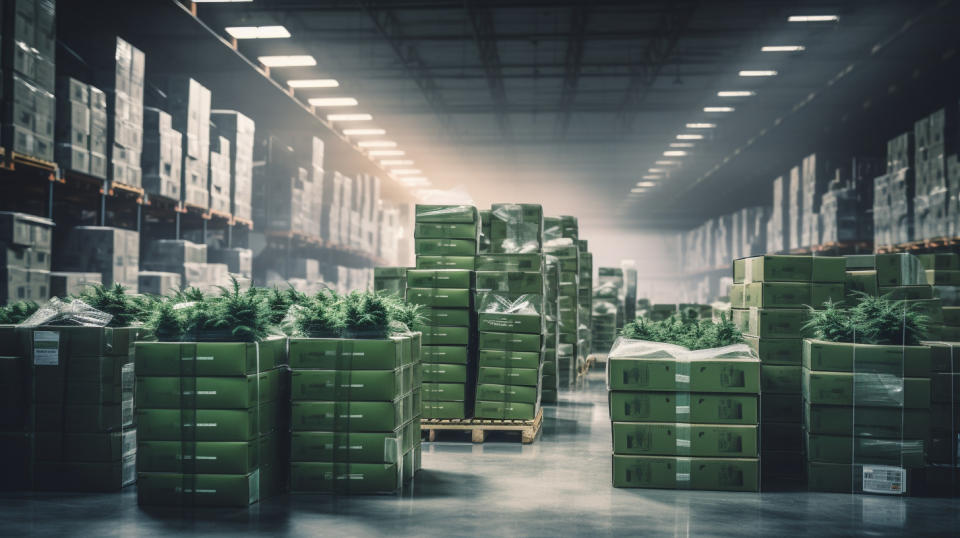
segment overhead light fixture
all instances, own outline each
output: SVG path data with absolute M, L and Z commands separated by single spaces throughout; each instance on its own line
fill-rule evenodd
M 315 66 L 317 63 L 314 57 L 309 55 L 280 55 L 276 56 L 259 56 L 258 61 L 265 66 L 270 67 L 296 67 Z
M 703 111 L 708 113 L 727 112 L 732 112 L 736 109 L 733 107 L 710 106 L 712 107 L 703 107 Z
M 327 115 L 327 120 L 331 122 L 344 121 L 370 121 L 373 119 L 371 114 L 360 114 L 331 114 Z
M 383 140 L 370 140 L 366 141 L 362 141 L 358 142 L 358 146 L 362 148 L 393 148 L 397 146 L 397 143 L 393 141 Z
M 761 49 L 762 52 L 799 52 L 805 50 L 805 46 L 799 45 L 781 45 L 777 46 L 763 46 Z
M 668 160 L 657 160 L 655 164 L 660 165 L 677 165 L 682 164 L 678 161 Z
M 228 27 L 224 29 L 230 36 L 236 39 L 265 39 L 288 38 L 292 36 L 284 26 L 276 25 L 278 26 L 248 26 Z
M 644 188 L 632 188 L 631 191 L 631 193 L 638 194 L 643 193 L 648 189 Z
M 409 176 L 405 177 L 395 178 L 400 182 L 409 186 L 430 186 L 430 181 L 426 177 L 420 176 Z
M 335 79 L 295 79 L 287 81 L 288 86 L 292 88 L 335 88 L 339 87 L 339 82 Z
M 653 173 L 661 173 L 665 172 L 665 169 L 659 168 L 652 168 L 648 169 L 648 172 Z
M 658 183 L 654 181 L 640 181 L 642 182 L 637 182 L 636 186 L 639 187 L 653 187 L 657 185 Z
M 679 157 L 686 156 L 687 152 L 686 151 L 676 150 L 669 150 L 664 152 L 663 153 L 664 156 L 673 157 Z
M 756 92 L 747 90 L 737 90 L 735 91 L 718 91 L 717 94 L 718 97 L 723 97 L 727 98 L 734 97 L 747 97 L 755 95 Z
M 672 142 L 674 143 L 670 143 L 670 147 L 677 148 L 690 148 L 694 147 L 694 143 L 684 142 Z
M 391 174 L 396 175 L 408 175 L 406 176 L 414 175 L 422 174 L 422 170 L 418 169 L 395 169 L 390 171 Z
M 788 22 L 838 22 L 840 18 L 836 15 L 794 15 L 788 17 Z
M 700 134 L 678 134 L 676 138 L 679 140 L 701 140 L 705 137 Z
M 644 175 L 643 174 L 642 179 L 647 180 L 657 180 L 662 179 L 662 176 L 658 175 Z
M 356 128 L 352 129 L 344 129 L 343 134 L 347 136 L 358 136 L 379 135 L 383 135 L 387 132 L 383 129 L 375 128 Z
M 715 128 L 717 124 L 711 123 L 687 123 L 685 128 L 692 129 L 706 129 Z
M 775 76 L 779 73 L 775 70 L 743 70 L 739 71 L 739 77 L 770 77 Z
M 368 152 L 369 156 L 401 156 L 405 155 L 405 151 L 401 150 L 393 149 L 376 149 Z
M 380 162 L 381 166 L 406 166 L 413 165 L 415 161 L 404 159 L 393 159 L 389 160 L 381 160 Z
M 313 106 L 323 108 L 346 107 L 350 107 L 359 105 L 357 99 L 350 97 L 324 97 L 322 98 L 312 98 L 308 99 L 308 103 Z

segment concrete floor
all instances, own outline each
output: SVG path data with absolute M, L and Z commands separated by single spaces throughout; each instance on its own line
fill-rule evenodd
M 134 490 L 110 495 L 5 495 L 0 498 L 0 535 L 113 536 L 261 532 L 277 535 L 394 536 L 445 536 L 482 535 L 515 536 L 600 535 L 792 535 L 960 535 L 960 500 L 929 499 L 798 492 L 753 494 L 716 492 L 613 489 L 610 485 L 610 432 L 602 374 L 593 372 L 582 390 L 566 394 L 559 405 L 546 407 L 543 434 L 533 445 L 522 445 L 515 438 L 489 439 L 483 446 L 464 442 L 424 443 L 423 471 L 401 495 L 362 497 L 286 496 L 265 501 L 246 510 L 144 510 L 137 507 Z

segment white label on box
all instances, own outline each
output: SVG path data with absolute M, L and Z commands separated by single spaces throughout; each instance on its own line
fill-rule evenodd
M 60 363 L 58 354 L 59 348 L 59 333 L 55 331 L 34 331 L 33 344 L 34 349 L 33 356 L 34 365 L 43 366 L 56 366 Z
M 864 465 L 862 471 L 862 488 L 864 493 L 872 493 L 894 495 L 901 495 L 906 494 L 906 469 L 892 466 L 881 466 L 877 465 L 871 466 Z

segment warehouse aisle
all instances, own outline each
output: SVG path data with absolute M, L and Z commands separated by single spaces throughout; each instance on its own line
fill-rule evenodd
M 0 498 L 0 515 L 4 535 L 50 534 L 59 535 L 116 536 L 120 535 L 258 531 L 281 535 L 392 536 L 414 535 L 427 536 L 495 535 L 502 536 L 615 535 L 756 535 L 797 534 L 831 535 L 864 533 L 913 535 L 956 532 L 960 527 L 960 501 L 809 493 L 739 493 L 613 489 L 610 485 L 610 438 L 602 373 L 594 371 L 583 390 L 566 394 L 559 405 L 546 408 L 543 436 L 531 445 L 521 446 L 517 440 L 495 438 L 480 446 L 468 442 L 424 444 L 424 470 L 413 486 L 399 496 L 346 497 L 300 496 L 275 498 L 246 510 L 141 510 L 132 490 L 119 495 L 5 495 Z

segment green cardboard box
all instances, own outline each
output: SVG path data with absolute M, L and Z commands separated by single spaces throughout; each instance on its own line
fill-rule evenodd
M 530 271 L 525 272 L 517 271 L 476 271 L 476 289 L 481 290 L 489 290 L 509 293 L 542 295 L 544 291 L 544 284 L 543 273 Z
M 98 405 L 118 405 L 133 392 L 133 365 L 129 364 L 126 369 L 129 379 L 127 384 L 122 383 L 108 383 L 96 380 L 73 379 L 65 380 L 61 377 L 59 382 L 49 382 L 53 379 L 40 380 L 34 376 L 34 384 L 25 388 L 33 392 L 33 402 L 47 404 L 60 404 L 71 405 L 75 404 Z M 37 372 L 51 368 L 38 365 L 33 371 Z
M 410 288 L 436 288 L 459 289 L 470 289 L 475 287 L 474 272 L 469 270 L 455 269 L 412 269 L 407 271 L 407 286 Z
M 536 387 L 540 381 L 540 372 L 539 368 L 532 369 L 524 368 L 508 368 L 480 367 L 478 370 L 478 383 L 483 384 L 497 384 L 529 386 Z
M 356 370 L 392 370 L 404 365 L 404 339 L 347 339 L 325 338 L 304 338 L 290 337 L 289 342 L 289 365 L 291 369 Z M 407 356 L 408 361 L 413 359 Z
M 899 481 L 888 482 L 890 476 L 885 469 L 869 464 L 845 464 L 814 462 L 807 462 L 806 470 L 809 491 L 844 493 L 862 493 L 865 475 L 872 477 L 881 484 L 888 484 L 885 489 L 885 493 L 896 495 L 913 495 L 913 491 L 921 491 L 925 488 L 921 481 L 928 482 L 923 476 L 927 470 L 920 468 L 906 468 L 906 483 Z M 946 473 L 941 469 L 932 474 L 936 476 L 942 476 Z
M 791 423 L 763 423 L 761 431 L 761 446 L 763 449 L 763 458 L 770 452 L 802 452 L 803 440 L 803 433 L 801 424 Z
M 926 283 L 932 286 L 956 286 L 960 285 L 960 270 L 928 270 L 925 271 Z
M 406 275 L 407 267 L 387 267 L 379 266 L 374 268 L 374 278 L 376 279 L 380 278 L 387 279 L 404 279 Z
M 258 437 L 268 433 L 277 427 L 280 407 L 275 401 L 261 406 L 245 410 L 183 409 L 136 409 L 138 441 L 251 441 Z
M 418 239 L 467 239 L 476 240 L 480 231 L 476 223 L 439 223 L 417 222 L 414 228 L 414 237 Z
M 435 363 L 423 364 L 423 373 L 425 381 L 431 383 L 466 383 L 469 378 L 468 369 L 466 365 Z
M 929 347 L 923 346 L 873 345 L 844 343 L 807 339 L 803 345 L 803 366 L 808 369 L 820 372 L 844 372 L 883 373 L 905 377 L 929 377 L 931 370 L 931 351 Z
M 422 329 L 422 340 L 424 345 L 431 346 L 466 346 L 470 344 L 472 330 L 468 327 L 427 326 Z
M 515 402 L 532 404 L 536 404 L 540 393 L 536 386 L 531 386 L 485 383 L 481 381 L 477 386 L 476 395 L 476 399 L 481 401 L 500 402 Z
M 756 425 L 759 420 L 759 398 L 755 395 L 693 393 L 689 394 L 689 412 L 684 414 L 686 397 L 668 392 L 640 392 L 614 391 L 609 393 L 609 407 L 611 420 L 615 422 L 686 422 L 704 424 L 737 424 Z M 678 403 L 678 397 L 684 401 Z M 797 421 L 801 420 L 798 412 Z
M 132 428 L 124 431 L 105 433 L 86 433 L 74 434 L 54 432 L 40 432 L 34 434 L 34 451 L 37 461 L 79 462 L 112 462 L 121 460 L 137 452 L 136 430 Z
M 277 472 L 268 466 L 246 474 L 190 474 L 142 472 L 137 474 L 137 493 L 139 505 L 244 507 L 253 504 L 266 497 L 265 493 L 270 489 L 267 485 L 271 479 L 266 475 Z
M 855 410 L 850 406 L 826 405 L 815 405 L 805 404 L 803 408 L 803 422 L 805 431 L 815 434 L 842 436 L 853 436 L 873 438 L 899 438 L 916 439 L 926 437 L 931 429 L 931 412 L 926 409 L 907 409 L 884 407 L 874 407 L 858 406 Z
M 733 324 L 745 335 L 750 332 L 750 310 L 748 309 L 732 308 L 730 312 L 730 318 Z
M 429 401 L 425 400 L 423 403 L 423 419 L 445 419 L 466 418 L 466 402 L 462 401 Z
M 538 253 L 530 253 L 526 254 L 487 254 L 476 256 L 476 271 L 501 271 L 542 272 L 545 262 L 545 256 Z
M 417 255 L 440 256 L 475 256 L 478 252 L 478 241 L 474 239 L 415 239 L 415 251 Z
M 246 409 L 281 398 L 281 379 L 285 372 L 280 369 L 276 369 L 256 375 L 227 377 L 139 377 L 136 382 L 135 405 L 139 408 L 164 409 Z
M 418 255 L 416 258 L 416 269 L 451 269 L 474 270 L 475 264 L 475 260 L 474 256 L 440 256 Z
M 130 455 L 121 460 L 108 462 L 38 462 L 33 465 L 33 487 L 39 491 L 71 491 L 94 492 L 114 492 L 134 483 L 136 479 L 136 455 Z
M 960 257 L 955 253 L 930 253 L 926 254 L 917 254 L 916 256 L 923 267 L 927 270 L 960 270 Z
M 293 462 L 290 466 L 290 492 L 295 493 L 338 493 L 343 494 L 382 493 L 392 492 L 402 487 L 402 465 L 378 463 L 314 462 Z
M 844 284 L 835 284 L 785 283 L 759 282 L 745 285 L 744 307 L 771 308 L 801 308 L 805 306 L 814 306 L 818 307 L 827 301 L 841 302 L 844 298 Z
M 936 372 L 960 372 L 960 343 L 950 342 L 925 341 L 921 344 L 930 348 L 931 360 L 931 373 Z
M 137 342 L 135 348 L 136 375 L 140 377 L 149 376 L 243 376 L 257 373 L 259 364 L 259 372 L 268 371 L 286 363 L 286 337 L 269 337 L 260 343 L 233 342 Z
M 417 204 L 415 208 L 415 222 L 420 223 L 480 223 L 480 217 L 477 208 L 469 205 L 453 205 Z
M 536 416 L 539 406 L 536 404 L 523 403 L 514 401 L 478 401 L 476 402 L 474 416 L 477 418 L 503 420 L 533 420 Z
M 943 324 L 952 327 L 960 327 L 960 307 L 952 306 L 942 306 Z
M 295 370 L 290 373 L 291 381 L 290 401 L 393 401 L 410 390 L 410 384 L 408 379 L 405 387 L 403 372 L 412 372 L 412 369 L 387 370 Z
M 277 432 L 248 442 L 202 442 L 180 441 L 141 441 L 137 446 L 137 467 L 140 472 L 206 474 L 247 474 L 253 472 L 262 465 L 276 464 L 280 456 L 280 437 Z
M 686 489 L 759 492 L 759 481 L 760 475 L 759 460 L 754 458 L 716 458 L 618 455 L 614 454 L 613 459 L 613 486 L 670 489 Z
M 798 366 L 802 364 L 803 346 L 803 340 L 799 338 L 779 338 L 775 339 L 763 338 L 752 336 L 744 336 L 745 343 L 758 355 L 761 362 L 761 368 L 765 365 L 789 365 Z
M 405 438 L 409 436 L 404 429 L 387 433 L 309 432 L 291 432 L 290 447 L 290 462 L 337 462 L 394 464 L 400 461 Z
M 68 357 L 131 356 L 140 328 L 87 327 L 75 326 L 55 326 L 32 329 L 18 328 L 16 332 L 21 342 L 20 347 L 27 357 L 32 357 L 34 365 L 56 365 Z
M 675 423 L 613 422 L 612 427 L 614 453 L 623 455 L 630 454 L 636 455 L 753 458 L 758 457 L 758 425 L 714 425 Z
M 801 391 L 801 380 L 802 368 L 798 365 L 769 365 L 765 364 L 761 366 L 761 392 L 765 394 L 799 394 Z
M 479 332 L 479 349 L 494 350 L 517 351 L 539 352 L 542 346 L 540 334 L 507 333 L 499 332 Z
M 875 259 L 879 287 L 918 285 L 927 283 L 923 265 L 917 257 L 906 253 L 897 253 L 895 254 L 876 254 Z
M 783 394 L 764 394 L 760 396 L 761 423 L 766 424 L 772 422 L 801 424 L 803 416 L 803 400 L 802 395 L 797 393 Z
M 35 431 L 46 432 L 85 433 L 92 433 L 118 431 L 126 427 L 132 426 L 134 418 L 134 408 L 133 395 L 129 394 L 121 404 L 91 404 L 37 404 L 33 406 Z
M 960 372 L 955 373 L 936 373 L 931 375 L 931 402 L 950 404 L 956 402 L 960 403 Z
M 496 313 L 489 313 L 481 312 L 478 316 L 478 331 L 494 332 L 539 334 L 543 332 L 544 328 L 543 316 L 536 314 Z
M 844 279 L 844 272 L 846 268 L 846 260 L 842 257 L 771 255 L 747 258 L 743 264 L 743 282 L 748 284 L 754 282 L 804 282 L 841 283 Z M 734 262 L 734 277 L 736 282 L 738 263 Z
M 732 308 L 736 308 L 741 309 L 746 308 L 745 298 L 746 292 L 746 284 L 736 283 L 731 285 L 729 292 L 730 299 Z
M 903 378 L 902 384 L 887 374 L 859 374 L 855 384 L 853 373 L 841 372 L 818 372 L 804 369 L 802 378 L 804 399 L 812 404 L 841 405 L 852 405 L 856 402 L 857 406 L 884 407 L 930 408 L 930 380 L 926 378 Z
M 74 356 L 62 361 L 57 365 L 34 365 L 27 364 L 30 373 L 37 388 L 37 392 L 56 391 L 62 392 L 66 389 L 66 385 L 77 383 L 91 383 L 122 386 L 132 389 L 134 365 L 130 356 L 118 356 L 82 357 Z M 64 401 L 64 397 L 56 397 L 55 401 Z
M 882 286 L 878 288 L 878 295 L 889 298 L 891 300 L 926 300 L 934 298 L 934 290 L 930 285 L 925 284 L 921 285 L 900 286 L 884 287 Z
M 473 294 L 471 290 L 467 289 L 429 288 L 408 288 L 406 299 L 408 303 L 438 308 L 472 308 L 472 298 Z
M 466 385 L 463 383 L 442 383 L 424 382 L 422 387 L 423 401 L 459 401 L 461 402 L 466 400 Z
M 481 368 L 488 367 L 511 368 L 530 368 L 534 369 L 538 368 L 541 362 L 541 353 L 537 352 L 527 352 L 500 350 L 480 350 L 478 363 Z
M 408 417 L 403 413 L 409 397 L 391 402 L 362 402 L 358 401 L 322 402 L 291 402 L 291 431 L 340 431 L 363 432 L 391 432 L 402 426 Z
M 423 345 L 421 353 L 421 360 L 424 364 L 431 363 L 460 364 L 468 364 L 470 357 L 469 348 L 466 346 L 439 346 Z
M 611 390 L 678 391 L 737 393 L 756 394 L 760 392 L 760 363 L 757 358 L 749 357 L 725 358 L 706 358 L 683 361 L 672 357 L 656 358 L 638 358 L 610 357 L 608 361 L 608 384 Z
M 850 463 L 889 465 L 909 467 L 921 467 L 924 463 L 924 442 L 919 440 L 883 439 L 873 438 L 805 434 L 805 452 L 809 461 L 829 463 Z
M 854 301 L 858 300 L 857 294 L 865 294 L 869 296 L 878 296 L 878 287 L 876 274 L 876 270 L 860 270 L 858 271 L 847 271 L 844 282 L 845 292 L 846 298 Z
M 427 320 L 427 324 L 434 326 L 443 326 L 468 327 L 472 326 L 472 314 L 471 310 L 464 308 L 424 308 L 422 313 Z
M 802 338 L 812 331 L 804 328 L 809 319 L 810 314 L 808 309 L 763 309 L 752 307 L 749 311 L 748 329 L 745 334 L 762 338 Z

